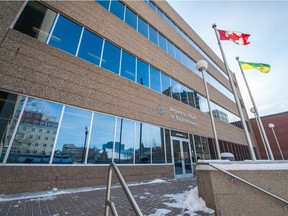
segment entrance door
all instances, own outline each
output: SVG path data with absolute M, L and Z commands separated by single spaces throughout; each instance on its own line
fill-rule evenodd
M 192 175 L 192 170 L 191 157 L 190 153 L 189 144 L 188 140 L 177 139 L 173 139 L 172 141 L 173 145 L 174 165 L 174 172 L 176 177 L 182 177 L 190 175 Z

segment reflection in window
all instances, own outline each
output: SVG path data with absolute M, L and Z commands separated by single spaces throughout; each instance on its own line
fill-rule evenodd
M 201 136 L 201 138 L 203 149 L 203 154 L 204 158 L 201 158 L 207 160 L 211 159 L 210 151 L 207 137 L 205 137 Z
M 150 128 L 148 124 L 142 123 L 136 123 L 136 137 L 135 156 L 135 163 L 151 163 L 151 152 L 150 133 Z
M 105 41 L 103 56 L 101 64 L 101 68 L 102 67 L 117 74 L 119 74 L 120 53 L 120 48 L 119 48 L 107 41 Z
M 201 143 L 201 137 L 197 135 L 194 135 L 194 141 L 196 153 L 196 160 L 203 159 L 205 159 L 204 155 L 204 151 L 203 147 Z
M 158 92 L 161 92 L 160 79 L 160 72 L 156 69 L 154 67 L 150 66 L 150 88 Z
M 111 163 L 112 159 L 113 141 L 114 137 L 114 133 L 115 117 L 102 114 L 94 113 L 93 123 L 92 128 L 89 148 L 88 152 L 88 156 L 87 163 Z
M 79 57 L 92 63 L 98 66 L 99 66 L 101 54 L 103 39 L 94 34 L 89 31 L 85 29 L 82 37 L 81 44 L 79 50 L 78 57 Z
M 175 46 L 168 40 L 167 39 L 168 51 L 169 55 L 170 55 L 175 58 Z
M 150 40 L 157 45 L 158 45 L 158 33 L 153 27 L 149 26 L 149 40 Z
M 185 85 L 184 87 L 181 83 L 180 95 L 181 93 L 181 102 L 185 104 L 189 104 L 188 97 L 188 89 Z
M 153 126 L 151 126 L 151 132 L 152 150 L 152 163 L 165 163 L 164 150 L 164 142 L 162 142 L 161 137 L 163 137 L 163 129 L 159 127 Z
M 148 38 L 148 23 L 147 23 L 142 19 L 139 17 L 138 18 L 138 32 L 139 32 L 147 38 Z
M 53 163 L 85 163 L 85 150 L 87 145 L 89 129 L 91 118 L 91 112 L 84 110 L 67 106 L 65 109 L 62 122 L 56 147 L 53 160 Z
M 162 88 L 162 92 L 163 94 L 168 96 L 171 97 L 171 90 L 170 77 L 162 73 L 161 74 L 161 78 Z
M 60 15 L 56 25 L 51 37 L 49 44 L 53 46 L 69 53 L 75 56 L 82 28 L 82 27 L 75 23 Z
M 133 163 L 134 153 L 134 122 L 129 120 L 122 119 L 118 119 L 117 124 L 117 128 L 115 146 L 114 157 L 114 161 L 117 163 Z
M 109 8 L 109 6 L 110 0 L 96 0 L 98 3 L 108 10 Z
M 15 24 L 14 29 L 15 29 L 30 36 L 39 40 L 45 43 L 48 37 L 51 28 L 53 23 L 56 16 L 56 13 L 42 5 L 38 3 L 33 1 L 29 1 L 20 16 Z
M 181 97 L 180 96 L 180 91 L 181 87 L 180 83 L 176 81 L 173 79 L 171 79 L 172 91 L 172 97 L 175 99 L 180 101 Z
M 124 19 L 124 10 L 125 8 L 124 3 L 123 5 L 120 1 L 116 0 L 112 0 L 114 1 L 111 1 L 110 12 L 111 12 L 115 15 L 122 20 Z
M 46 131 L 47 127 L 40 124 L 40 120 L 36 125 L 35 121 L 31 121 L 38 115 L 42 121 L 49 121 L 52 125 L 59 122 L 62 106 L 62 105 L 57 104 L 45 101 L 38 99 L 29 98 L 26 106 L 15 137 L 8 159 L 7 163 L 49 163 L 54 142 L 55 134 L 48 134 L 39 132 L 39 130 Z M 50 140 L 41 139 L 41 135 L 46 137 Z M 27 129 L 23 132 L 24 127 Z M 47 147 L 47 143 L 50 145 Z M 35 129 L 33 132 L 33 127 Z M 46 143 L 46 146 L 43 144 Z
M 170 131 L 169 129 L 165 129 L 165 136 L 166 152 L 166 157 L 167 163 L 172 163 L 172 159 L 171 148 L 170 135 Z
M 149 88 L 149 68 L 148 64 L 138 59 L 137 60 L 137 83 L 138 83 L 145 86 Z
M 195 101 L 195 95 L 196 93 L 192 90 L 188 88 L 187 89 L 187 93 L 189 104 L 191 107 L 196 108 Z
M 125 22 L 129 25 L 136 30 L 137 30 L 137 15 L 128 8 L 126 7 Z
M 159 45 L 166 53 L 167 51 L 167 42 L 166 44 L 167 40 L 163 35 L 159 33 Z
M 136 62 L 136 58 L 130 54 L 124 51 L 122 51 L 122 55 L 121 72 L 121 76 L 122 76 L 133 81 L 135 81 L 135 76 Z

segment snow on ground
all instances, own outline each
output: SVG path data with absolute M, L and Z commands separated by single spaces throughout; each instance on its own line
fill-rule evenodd
M 156 212 L 153 214 L 148 215 L 151 216 L 164 216 L 169 213 L 171 212 L 171 210 L 163 209 L 156 209 Z
M 207 207 L 206 208 L 206 204 L 204 200 L 198 196 L 198 187 L 196 187 L 188 191 L 187 191 L 181 194 L 168 194 L 163 196 L 171 199 L 169 200 L 174 200 L 176 201 L 172 203 L 170 202 L 165 202 L 164 204 L 170 207 L 176 208 L 180 208 L 183 210 L 183 214 L 198 215 L 196 212 L 201 211 L 210 214 L 214 212 L 214 210 Z

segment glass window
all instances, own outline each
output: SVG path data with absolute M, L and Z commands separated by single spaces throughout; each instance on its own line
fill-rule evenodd
M 159 127 L 153 126 L 151 126 L 151 132 L 152 150 L 152 163 L 165 163 L 164 148 L 164 142 L 162 142 L 161 138 L 163 134 L 163 129 Z
M 120 53 L 120 48 L 119 48 L 107 41 L 105 41 L 103 56 L 101 64 L 101 68 L 102 67 L 117 74 L 119 74 Z
M 116 133 L 117 135 L 115 143 L 114 160 L 117 163 L 128 163 L 132 164 L 133 163 L 134 155 L 134 122 L 129 120 L 122 119 L 118 119 L 117 122 L 117 131 Z
M 87 144 L 87 140 L 89 132 L 89 128 L 91 119 L 91 112 L 84 110 L 67 106 L 66 105 L 60 130 L 55 152 L 54 154 L 53 163 L 85 163 L 85 151 Z
M 138 32 L 145 36 L 147 39 L 148 37 L 148 23 L 145 22 L 142 18 L 138 17 Z
M 149 88 L 149 68 L 148 64 L 147 64 L 144 62 L 138 59 L 137 60 L 137 83 L 138 83 L 145 86 Z
M 162 90 L 162 94 L 166 95 L 170 97 L 171 97 L 171 88 L 170 77 L 162 73 L 161 72 L 161 76 Z
M 150 1 L 152 0 L 148 0 L 148 4 L 151 8 L 152 9 L 156 12 L 157 12 L 157 8 L 155 4 L 152 2 Z
M 176 47 L 175 46 L 176 59 L 181 63 L 182 63 L 182 52 Z
M 200 159 L 205 159 L 204 155 L 204 151 L 201 141 L 201 137 L 197 135 L 194 135 L 195 148 L 196 152 L 197 162 Z
M 169 129 L 165 129 L 165 135 L 166 151 L 166 157 L 167 163 L 172 163 L 172 159 L 171 148 L 170 135 L 170 131 Z
M 153 27 L 149 26 L 149 40 L 150 40 L 158 46 L 158 33 Z
M 109 9 L 109 5 L 110 1 L 108 0 L 96 0 L 96 2 L 97 2 L 101 5 L 108 10 Z
M 85 29 L 82 37 L 81 44 L 79 50 L 78 57 L 79 57 L 90 62 L 99 66 L 101 55 L 103 40 L 103 39 L 94 34 L 89 31 Z
M 128 8 L 126 6 L 126 9 L 125 22 L 133 28 L 137 30 L 137 15 L 132 11 Z
M 195 161 L 196 163 L 195 158 L 197 158 L 195 150 L 195 148 L 193 136 L 194 135 L 190 134 L 189 133 L 190 145 L 192 156 L 192 162 L 195 163 Z
M 62 16 L 59 16 L 59 18 L 57 22 L 54 30 L 50 39 L 49 44 L 53 46 L 69 53 L 75 56 L 82 28 L 82 27 L 75 23 Z
M 201 110 L 200 107 L 200 100 L 201 96 L 196 92 L 194 92 L 195 106 L 196 109 Z
M 136 137 L 135 156 L 135 162 L 138 163 L 151 163 L 151 152 L 150 133 L 150 127 L 148 124 L 142 123 L 136 123 Z
M 181 84 L 173 79 L 171 79 L 172 93 L 172 97 L 175 99 L 180 101 L 181 98 L 180 95 Z
M 97 113 L 94 113 L 93 124 L 91 134 L 88 156 L 87 162 L 90 163 L 97 164 L 101 163 L 105 164 L 107 163 L 111 163 L 112 159 L 113 145 L 114 141 L 114 135 L 115 117 Z
M 157 11 L 158 15 L 162 17 L 164 20 L 164 14 L 161 10 L 160 11 L 158 7 Z
M 120 2 L 121 1 L 116 0 L 112 0 L 111 2 L 110 11 L 111 12 L 115 15 L 122 20 L 124 20 L 124 15 L 125 5 Z
M 16 134 L 16 138 L 14 139 L 13 143 L 8 159 L 7 163 L 49 163 L 51 155 L 49 152 L 52 151 L 52 147 L 43 147 L 43 140 L 41 140 L 41 133 L 35 131 L 34 134 L 35 136 L 30 135 L 29 132 L 34 127 L 32 123 L 25 123 L 25 119 L 27 118 L 27 115 L 23 115 Z M 31 116 L 40 115 L 42 121 L 48 118 L 50 121 L 59 122 L 61 112 L 62 108 L 62 105 L 53 103 L 38 99 L 29 98 L 24 112 L 32 114 Z M 28 139 L 30 144 L 26 146 L 20 145 L 18 143 L 27 143 Z M 52 139 L 46 142 L 53 146 L 54 142 L 53 143 Z M 23 133 L 22 127 L 27 127 L 27 132 Z M 47 127 L 45 126 L 40 126 L 39 124 L 38 128 L 45 129 L 46 131 Z M 18 134 L 22 134 L 25 136 L 18 137 Z M 36 142 L 41 146 L 35 146 Z M 52 134 L 51 138 L 54 137 L 56 136 Z M 30 154 L 26 154 L 29 150 Z
M 13 28 L 21 32 L 39 40 L 45 43 L 47 39 L 54 21 L 56 16 L 56 13 L 35 1 L 29 1 L 21 14 L 18 19 Z
M 166 53 L 167 51 L 167 40 L 164 36 L 159 33 L 159 45 Z
M 156 69 L 154 67 L 150 66 L 150 88 L 158 92 L 161 92 L 160 79 L 160 72 Z
M 208 103 L 206 98 L 205 97 L 198 94 L 200 101 L 200 110 L 205 113 L 209 113 Z
M 188 89 L 185 85 L 184 87 L 181 83 L 180 93 L 181 95 L 181 102 L 185 104 L 189 104 L 188 97 Z
M 203 154 L 204 158 L 202 159 L 208 160 L 212 159 L 211 158 L 209 146 L 207 137 L 202 137 L 201 135 L 201 140 L 203 148 Z
M 168 40 L 167 39 L 168 51 L 169 55 L 170 55 L 175 58 L 175 46 Z
M 136 58 L 130 54 L 125 51 L 122 51 L 122 57 L 121 72 L 121 76 L 122 76 L 133 81 L 135 81 L 135 77 L 136 63 Z

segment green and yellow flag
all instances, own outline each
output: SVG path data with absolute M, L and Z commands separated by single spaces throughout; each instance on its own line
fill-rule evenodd
M 260 63 L 255 63 L 247 62 L 239 61 L 241 66 L 242 70 L 252 69 L 256 69 L 262 72 L 263 73 L 268 73 L 270 71 L 270 67 L 272 67 L 268 64 Z

